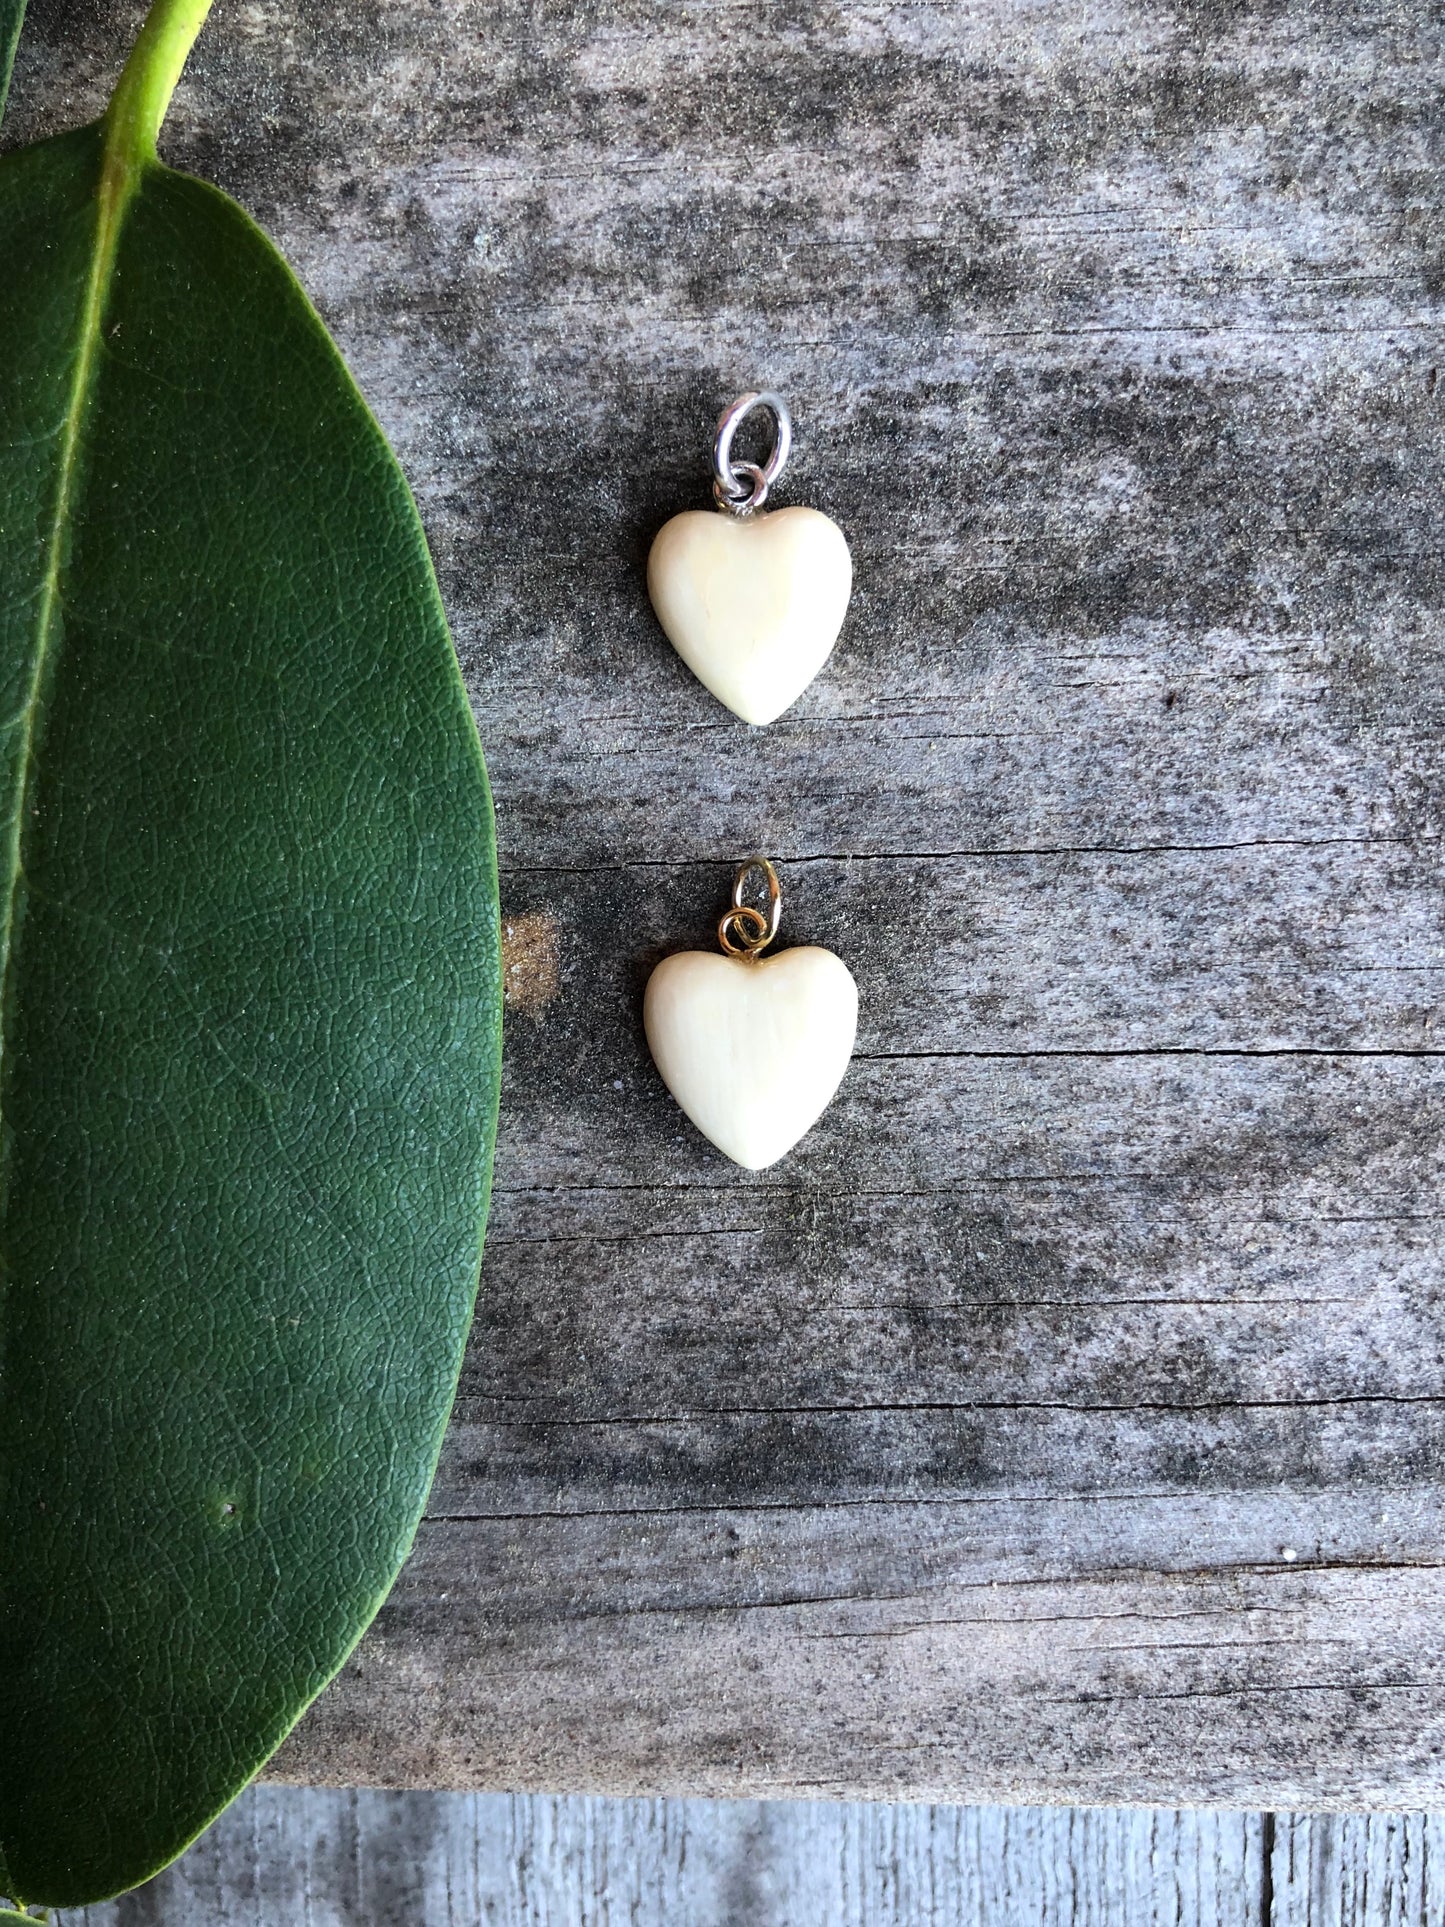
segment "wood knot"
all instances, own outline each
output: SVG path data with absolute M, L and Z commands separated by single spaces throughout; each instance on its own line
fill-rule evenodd
M 502 917 L 502 956 L 505 1008 L 539 1018 L 556 996 L 560 987 L 560 936 L 556 920 L 546 913 L 536 912 Z

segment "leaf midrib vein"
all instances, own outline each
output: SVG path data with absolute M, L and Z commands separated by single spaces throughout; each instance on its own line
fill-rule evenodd
M 139 181 L 139 165 L 106 138 L 103 148 L 93 244 L 74 368 L 61 435 L 60 458 L 36 622 L 36 637 L 30 677 L 21 707 L 7 722 L 7 727 L 21 726 L 12 808 L 0 880 L 4 906 L 0 927 L 0 1019 L 8 1018 L 12 1001 L 14 932 L 23 876 L 23 839 L 37 750 L 37 721 L 47 674 L 61 626 L 61 586 L 66 540 L 79 479 L 81 436 L 94 382 L 103 318 L 124 218 Z M 0 1031 L 0 1064 L 7 1044 Z

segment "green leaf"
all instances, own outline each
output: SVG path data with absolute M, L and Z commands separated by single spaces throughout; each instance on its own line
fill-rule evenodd
M 151 142 L 205 0 L 159 0 L 103 123 L 0 159 L 0 1127 L 0 1893 L 76 1905 L 134 1886 L 176 1855 L 249 1778 L 340 1664 L 384 1598 L 416 1530 L 442 1437 L 476 1292 L 497 1099 L 501 1005 L 493 825 L 482 759 L 417 517 L 403 478 L 319 321 L 279 256 L 232 201 L 156 162 Z
M 0 0 L 0 120 L 3 116 L 14 60 L 25 10 L 25 0 Z

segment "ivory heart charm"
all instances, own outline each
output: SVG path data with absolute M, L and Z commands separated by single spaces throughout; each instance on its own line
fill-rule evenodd
M 790 706 L 815 677 L 834 647 L 848 606 L 852 582 L 851 556 L 841 529 L 823 513 L 802 506 L 744 516 L 714 511 L 687 511 L 667 521 L 653 542 L 648 561 L 648 590 L 659 621 L 684 662 L 714 695 L 749 724 L 768 724 Z
M 777 870 L 765 856 L 747 858 L 734 877 L 731 905 L 716 927 L 724 955 L 690 951 L 667 957 L 653 970 L 644 995 L 644 1026 L 654 1061 L 673 1096 L 700 1131 L 731 1159 L 749 1169 L 761 1170 L 784 1156 L 814 1124 L 838 1088 L 852 1054 L 859 1001 L 852 974 L 834 952 L 807 945 L 767 959 L 762 954 L 776 937 L 783 907 Z M 754 872 L 766 881 L 767 914 L 744 900 Z
M 654 1060 L 673 1097 L 699 1130 L 728 1157 L 749 1170 L 761 1170 L 782 1158 L 811 1129 L 838 1089 L 850 1060 L 856 1032 L 857 988 L 845 964 L 826 948 L 805 946 L 764 958 L 689 951 L 666 957 L 652 973 L 644 997 L 644 1026 Z

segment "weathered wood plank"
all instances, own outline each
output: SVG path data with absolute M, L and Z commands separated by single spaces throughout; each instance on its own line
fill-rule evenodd
M 384 1620 L 280 1767 L 294 1777 L 334 1758 L 361 1781 L 632 1789 L 849 1796 L 947 1788 L 961 1779 L 1009 1800 L 1100 1797 L 1128 1762 L 1129 1784 L 1147 1799 L 1184 1780 L 1203 1802 L 1229 1803 L 1241 1788 L 1347 1807 L 1375 1784 L 1431 1787 L 1445 1739 L 1437 1638 L 1445 1581 L 1439 1563 L 1374 1569 L 1372 1523 L 1387 1506 L 1410 1512 L 1411 1494 L 1378 1494 L 1353 1537 L 1314 1494 L 1288 1501 L 1223 1497 L 1209 1503 L 1124 1493 L 1108 1504 L 899 1505 L 614 1515 L 429 1527 Z M 1300 1744 L 1328 1729 L 1332 1751 Z
M 1259 1815 L 946 1808 L 843 1804 L 572 1799 L 363 1793 L 258 1788 L 178 1865 L 141 1893 L 115 1904 L 63 1914 L 62 1927 L 376 1927 L 676 1927 L 681 1921 L 735 1927 L 1260 1927 L 1262 1822 Z M 1346 1915 L 1350 1927 L 1397 1927 L 1396 1914 Z M 1398 1916 L 1398 1927 L 1424 1927 L 1424 1915 Z
M 1445 1891 L 1441 1873 L 1445 1818 L 1425 1814 L 1378 1814 L 1353 1816 L 1280 1816 L 1273 1831 L 1273 1927 L 1423 1927 L 1445 1916 Z
M 385 1927 L 673 1927 L 682 1920 L 720 1927 L 1435 1927 L 1442 1915 L 1439 1867 L 1445 1816 L 1418 1814 L 1302 1815 L 1041 1808 L 976 1808 L 831 1802 L 609 1800 L 592 1797 L 409 1794 L 254 1788 L 181 1863 L 140 1893 L 109 1905 L 64 1912 L 58 1927 Z
M 276 1770 L 294 1778 L 431 1784 L 1430 1807 L 1445 1793 L 1445 1689 L 1438 1636 L 1445 1557 L 1445 1349 L 1440 1251 L 1445 685 L 1438 14 L 1389 0 L 1247 9 L 1183 0 L 815 6 L 684 0 L 222 2 L 175 110 L 170 150 L 229 186 L 277 233 L 340 337 L 417 484 L 492 765 L 517 968 L 493 1237 L 457 1418 L 419 1551 L 355 1664 L 291 1740 Z M 854 541 L 859 593 L 834 662 L 789 717 L 764 733 L 737 726 L 681 671 L 648 616 L 640 565 L 657 522 L 706 496 L 707 426 L 721 401 L 766 377 L 794 400 L 800 435 L 787 497 L 829 508 Z M 705 939 L 734 858 L 761 844 L 785 862 L 789 935 L 840 949 L 864 991 L 859 1060 L 825 1123 L 789 1162 L 755 1180 L 727 1168 L 678 1118 L 646 1062 L 637 999 L 657 955 Z M 37 1 L 7 137 L 51 127 L 95 101 L 132 6 Z

